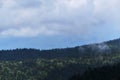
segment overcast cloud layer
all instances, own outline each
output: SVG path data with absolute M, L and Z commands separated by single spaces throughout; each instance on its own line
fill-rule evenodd
M 69 36 L 70 35 L 75 35 L 81 38 L 90 37 L 96 37 L 100 38 L 110 35 L 114 34 L 119 34 L 120 32 L 120 0 L 0 0 L 0 36 L 5 37 L 28 37 L 47 36 L 65 35 Z

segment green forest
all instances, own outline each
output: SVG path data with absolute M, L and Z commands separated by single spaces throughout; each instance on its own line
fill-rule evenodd
M 0 53 L 0 80 L 119 80 L 120 64 L 120 39 L 117 39 L 113 40 L 101 43 L 92 44 L 80 46 L 77 46 L 72 48 L 56 49 L 47 50 L 29 49 L 25 49 L 5 50 L 1 50 Z

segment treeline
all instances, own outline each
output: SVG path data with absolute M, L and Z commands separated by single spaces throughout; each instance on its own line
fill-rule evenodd
M 65 59 L 43 59 L 41 58 L 29 60 L 19 61 L 11 60 L 13 61 L 0 61 L 0 80 L 9 80 L 7 79 L 12 80 L 70 80 L 68 79 L 72 77 L 70 76 L 76 75 L 74 74 L 84 75 L 84 77 L 87 75 L 85 75 L 89 69 L 90 67 L 93 71 L 94 68 L 101 67 L 107 65 L 113 65 L 115 63 L 119 63 L 120 59 L 120 55 L 115 55 L 117 56 L 113 56 L 109 57 L 111 56 L 104 57 L 100 56 L 95 58 L 84 57 L 78 58 L 80 59 L 75 58 Z M 91 73 L 90 71 L 89 74 Z
M 83 75 L 77 74 L 73 75 L 69 80 L 120 80 L 120 63 L 112 65 L 108 65 L 98 68 L 89 68 Z
M 32 49 L 28 49 L 24 48 L 26 49 L 22 49 L 8 50 L 1 50 L 0 53 L 0 60 L 25 60 L 32 59 L 41 58 L 48 59 L 59 58 L 63 59 L 61 58 L 78 58 L 79 57 L 78 53 L 78 49 L 76 46 L 75 48 L 71 48 L 59 49 L 43 50 Z
M 95 80 L 90 77 L 92 75 L 94 76 L 99 67 L 105 68 L 110 67 L 107 65 L 113 65 L 119 63 L 120 63 L 120 43 L 120 39 L 115 40 L 102 43 L 97 44 L 93 44 L 81 46 L 78 46 L 73 48 L 57 49 L 46 50 L 28 49 L 24 49 L 6 50 L 1 50 L 0 53 L 0 80 L 42 80 L 69 80 L 69 78 L 72 80 L 77 80 L 81 79 L 86 80 Z M 112 69 L 113 67 L 112 68 L 108 68 L 108 71 Z M 99 77 L 99 73 L 95 75 Z M 114 74 L 107 74 L 111 76 Z M 88 78 L 85 78 L 85 76 L 88 76 Z M 107 79 L 105 80 L 111 80 L 109 79 L 105 78 Z M 101 79 L 96 79 L 98 80 L 102 79 L 100 78 Z M 114 72 L 114 71 L 115 70 L 111 71 Z M 105 66 L 107 67 L 102 67 Z M 70 77 L 73 76 L 72 78 Z M 99 70 L 101 71 L 103 70 Z M 100 72 L 102 73 L 104 72 Z M 92 72 L 93 74 L 91 74 Z
M 34 59 L 38 58 L 51 59 L 65 59 L 74 58 L 87 57 L 91 57 L 95 58 L 93 57 L 103 56 L 112 55 L 110 56 L 115 55 L 116 55 L 120 53 L 120 39 L 116 39 L 116 40 L 106 42 L 95 44 L 86 45 L 74 47 L 72 48 L 56 49 L 46 50 L 30 49 L 25 49 L 27 48 L 23 49 L 7 50 L 1 50 L 0 53 L 0 60 L 23 60 Z

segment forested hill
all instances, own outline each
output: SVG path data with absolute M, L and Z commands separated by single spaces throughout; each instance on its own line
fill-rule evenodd
M 30 49 L 25 49 L 27 48 L 23 49 L 7 50 L 1 50 L 0 53 L 0 60 L 25 60 L 30 59 L 43 58 L 48 59 L 59 58 L 63 59 L 70 58 L 88 57 L 93 57 L 101 55 L 106 55 L 110 54 L 108 55 L 112 54 L 110 55 L 115 54 L 113 55 L 120 53 L 120 39 L 117 39 L 113 40 L 101 43 L 93 44 L 86 45 L 74 47 L 72 48 L 56 49 L 46 50 Z
M 76 74 L 69 79 L 70 80 L 120 80 L 120 63 L 119 63 L 112 65 L 108 65 L 101 67 L 90 69 L 86 71 L 83 75 Z
M 104 79 L 94 79 L 89 76 L 91 76 L 91 72 L 93 73 L 92 76 L 93 76 L 98 73 L 99 75 L 99 71 L 95 71 L 100 69 L 101 72 L 101 67 L 109 65 L 114 65 L 120 63 L 120 39 L 115 39 L 117 40 L 113 40 L 101 43 L 79 46 L 71 48 L 57 49 L 46 50 L 28 49 L 24 49 L 6 50 L 1 50 L 0 53 L 0 80 L 70 80 L 82 80 L 81 76 L 82 77 L 86 79 L 82 79 L 84 80 L 107 80 L 107 77 Z M 107 75 L 106 72 L 110 72 L 106 70 L 105 74 L 106 76 L 111 76 L 112 74 L 109 74 Z M 80 79 L 76 79 L 76 74 L 78 74 L 77 78 L 79 78 Z M 84 77 L 86 77 L 87 76 L 91 78 L 89 79 Z M 118 77 L 118 75 L 117 75 L 113 77 Z M 113 70 L 112 68 L 113 72 L 114 75 L 114 69 Z M 89 70 L 93 70 L 89 72 Z M 117 69 L 119 67 L 118 65 Z M 98 75 L 97 75 L 98 77 L 100 76 Z M 109 69 L 110 70 L 111 70 L 111 68 Z M 71 77 L 72 76 L 74 77 Z

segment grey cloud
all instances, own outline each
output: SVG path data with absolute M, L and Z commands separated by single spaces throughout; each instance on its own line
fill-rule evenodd
M 16 0 L 16 1 L 20 7 L 27 8 L 33 8 L 31 7 L 35 8 L 36 6 L 36 8 L 41 6 L 41 4 L 40 0 Z
M 16 30 L 19 32 L 19 28 L 26 29 L 26 27 L 29 27 L 30 29 L 37 30 L 41 29 L 41 27 L 44 27 L 44 31 L 42 31 L 42 35 L 46 34 L 50 29 L 50 32 L 55 33 L 51 35 L 59 35 L 57 34 L 66 35 L 72 35 L 76 36 L 76 35 L 81 38 L 86 37 L 95 37 L 99 38 L 109 35 L 107 34 L 112 35 L 112 33 L 119 33 L 120 27 L 119 29 L 120 24 L 119 23 L 120 19 L 119 14 L 120 13 L 119 8 L 120 7 L 119 5 L 115 5 L 119 3 L 119 0 L 76 0 L 22 0 L 11 0 L 12 2 L 7 5 L 7 2 L 4 1 L 3 8 L 0 8 L 0 28 L 6 27 L 3 32 L 10 31 L 6 29 L 6 28 Z M 37 36 L 41 35 L 39 34 L 35 35 Z M 27 32 L 27 34 L 29 33 L 31 32 Z M 105 31 L 108 30 L 109 28 L 109 31 Z M 8 2 L 10 1 L 8 0 L 7 0 Z M 106 4 L 106 5 L 103 4 L 107 3 Z M 13 34 L 9 35 L 12 36 L 12 35 Z

